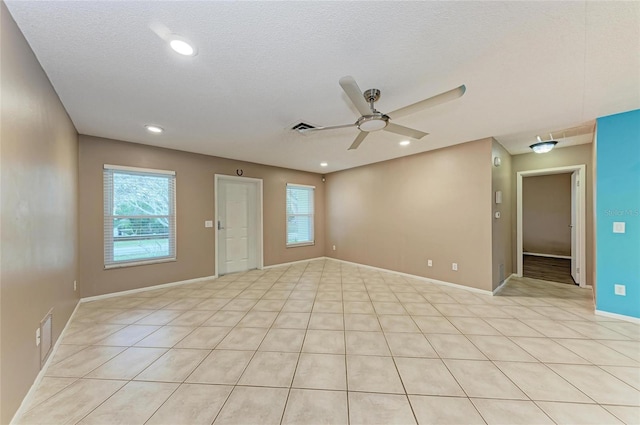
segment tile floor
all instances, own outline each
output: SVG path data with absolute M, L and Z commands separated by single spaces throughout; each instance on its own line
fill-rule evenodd
M 499 296 L 492 297 L 325 259 L 271 269 L 230 275 L 215 280 L 84 303 L 79 308 L 19 424 L 416 424 L 640 424 L 640 325 L 594 315 L 591 290 L 529 279 L 512 279 Z

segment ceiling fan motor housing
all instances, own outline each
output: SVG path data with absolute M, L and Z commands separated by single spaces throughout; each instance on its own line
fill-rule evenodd
M 380 90 L 376 89 L 367 89 L 363 94 L 364 97 L 367 102 L 371 104 L 373 102 L 377 102 L 375 101 L 379 100 L 381 94 Z

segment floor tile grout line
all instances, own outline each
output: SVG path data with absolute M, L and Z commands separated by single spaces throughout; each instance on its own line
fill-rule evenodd
M 261 341 L 253 352 L 253 354 L 239 375 L 236 381 L 232 386 L 232 388 L 225 400 L 221 405 L 212 422 L 211 425 L 213 425 L 228 402 L 237 387 L 239 382 L 249 366 L 251 362 L 255 356 L 258 352 L 260 346 L 263 342 L 267 335 L 269 331 L 268 329 Z M 240 321 L 231 329 L 235 329 L 242 319 L 241 317 Z M 248 314 L 250 310 L 248 310 L 243 317 L 244 318 Z
M 132 381 L 129 381 L 123 380 L 124 384 L 121 386 L 108 397 L 101 402 L 96 405 L 96 406 L 83 416 L 77 421 L 74 423 L 76 424 L 80 423 L 82 421 L 101 406 L 114 396 L 116 394 L 130 382 Z
M 587 399 L 592 400 L 595 404 L 599 403 L 571 382 L 551 368 L 544 362 L 540 362 L 541 365 L 578 391 L 580 393 L 584 395 Z M 535 402 L 536 400 L 532 398 L 526 393 L 524 389 L 520 388 L 516 383 L 512 381 L 522 392 L 530 398 L 530 400 Z M 510 379 L 506 373 L 496 364 L 494 364 L 500 371 Z
M 390 354 L 391 354 L 391 358 L 396 372 L 402 386 L 404 392 L 404 396 L 409 406 L 414 419 L 416 424 L 420 423 L 419 422 L 415 410 L 410 400 L 406 387 L 399 370 L 394 356 L 388 341 L 380 320 L 379 316 L 376 311 L 376 319 L 378 322 L 378 324 L 383 331 L 382 334 Z M 415 326 L 418 326 L 413 319 L 411 319 Z
M 297 358 L 296 362 L 287 393 L 287 397 L 286 397 L 279 423 L 282 424 L 286 413 L 293 385 L 302 353 L 308 330 L 309 330 L 309 325 L 311 318 L 311 312 L 309 317 L 302 342 L 300 346 L 299 352 L 297 354 Z M 313 310 L 313 306 L 317 297 L 318 291 L 316 291 L 312 305 L 312 312 Z
M 28 407 L 23 413 L 23 415 L 25 415 L 34 408 L 44 403 L 48 400 L 52 398 L 56 395 L 67 389 L 67 388 L 75 383 L 82 378 L 73 378 L 71 379 L 75 379 L 70 383 L 64 387 L 60 388 L 59 390 L 48 396 L 48 397 L 36 404 Z M 49 378 L 58 378 L 56 377 L 46 377 Z
M 608 409 L 607 410 L 607 406 L 617 406 L 615 405 L 599 405 L 600 407 L 613 416 L 617 419 L 623 424 L 631 425 L 633 424 L 627 424 L 623 418 L 614 412 Z M 626 407 L 628 406 L 624 406 L 622 407 Z
M 585 358 L 574 350 L 564 345 L 556 340 L 561 340 L 568 339 L 572 341 L 574 340 L 581 341 L 590 341 L 595 342 L 603 347 L 615 352 L 623 357 L 625 357 L 630 360 L 635 361 L 636 365 L 635 367 L 640 367 L 640 363 L 638 361 L 631 357 L 600 342 L 600 340 L 591 338 L 591 339 L 562 338 L 552 337 L 548 338 L 552 340 L 566 349 L 574 353 L 578 356 L 595 365 L 597 364 Z M 613 365 L 604 365 L 607 366 L 615 366 Z
M 556 424 L 560 424 L 553 418 L 552 418 L 550 414 L 547 413 L 545 409 L 544 409 L 540 406 L 538 401 L 534 400 L 532 400 L 533 404 L 545 415 L 554 423 Z
M 342 271 L 340 272 L 341 276 L 340 281 L 341 287 L 342 309 L 343 338 L 344 348 L 344 360 L 345 374 L 344 378 L 345 382 L 346 400 L 346 404 L 347 424 L 350 425 L 351 419 L 349 396 L 348 368 L 347 359 L 347 330 L 345 317 L 344 292 L 344 288 L 342 280 Z
M 179 389 L 184 383 L 184 382 L 180 383 L 177 383 L 177 385 L 173 391 L 171 393 L 154 411 L 144 422 L 143 424 L 146 424 L 164 405 Z M 121 389 L 124 388 L 123 386 Z M 128 381 L 131 382 L 133 381 Z

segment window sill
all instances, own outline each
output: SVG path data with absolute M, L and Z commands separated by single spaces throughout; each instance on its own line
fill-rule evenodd
M 104 270 L 138 266 L 154 264 L 169 262 L 173 262 L 177 261 L 175 257 L 171 258 L 164 258 L 148 260 L 137 261 L 131 262 L 126 262 L 104 265 Z
M 315 244 L 315 242 L 302 242 L 300 243 L 288 244 L 287 243 L 286 248 L 291 248 L 307 246 L 314 246 Z

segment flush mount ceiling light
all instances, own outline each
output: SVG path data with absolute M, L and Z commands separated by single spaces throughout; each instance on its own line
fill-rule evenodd
M 155 125 L 146 125 L 145 127 L 147 130 L 148 131 L 155 134 L 159 134 L 163 132 L 164 131 L 163 128 L 160 127 Z
M 320 165 L 322 167 L 327 167 L 328 165 L 328 163 L 326 162 L 321 162 Z
M 399 142 L 399 145 L 402 146 L 406 146 L 410 145 L 411 142 L 409 140 L 406 140 Z
M 554 140 L 552 140 L 552 135 L 550 135 L 550 140 L 546 141 L 543 141 L 538 135 L 537 138 L 538 142 L 534 144 L 530 145 L 530 147 L 534 152 L 539 154 L 546 153 L 552 150 L 558 142 Z
M 187 41 L 183 38 L 179 36 L 173 36 L 169 44 L 172 49 L 176 52 L 182 55 L 187 56 L 195 56 L 196 52 L 195 48 Z

